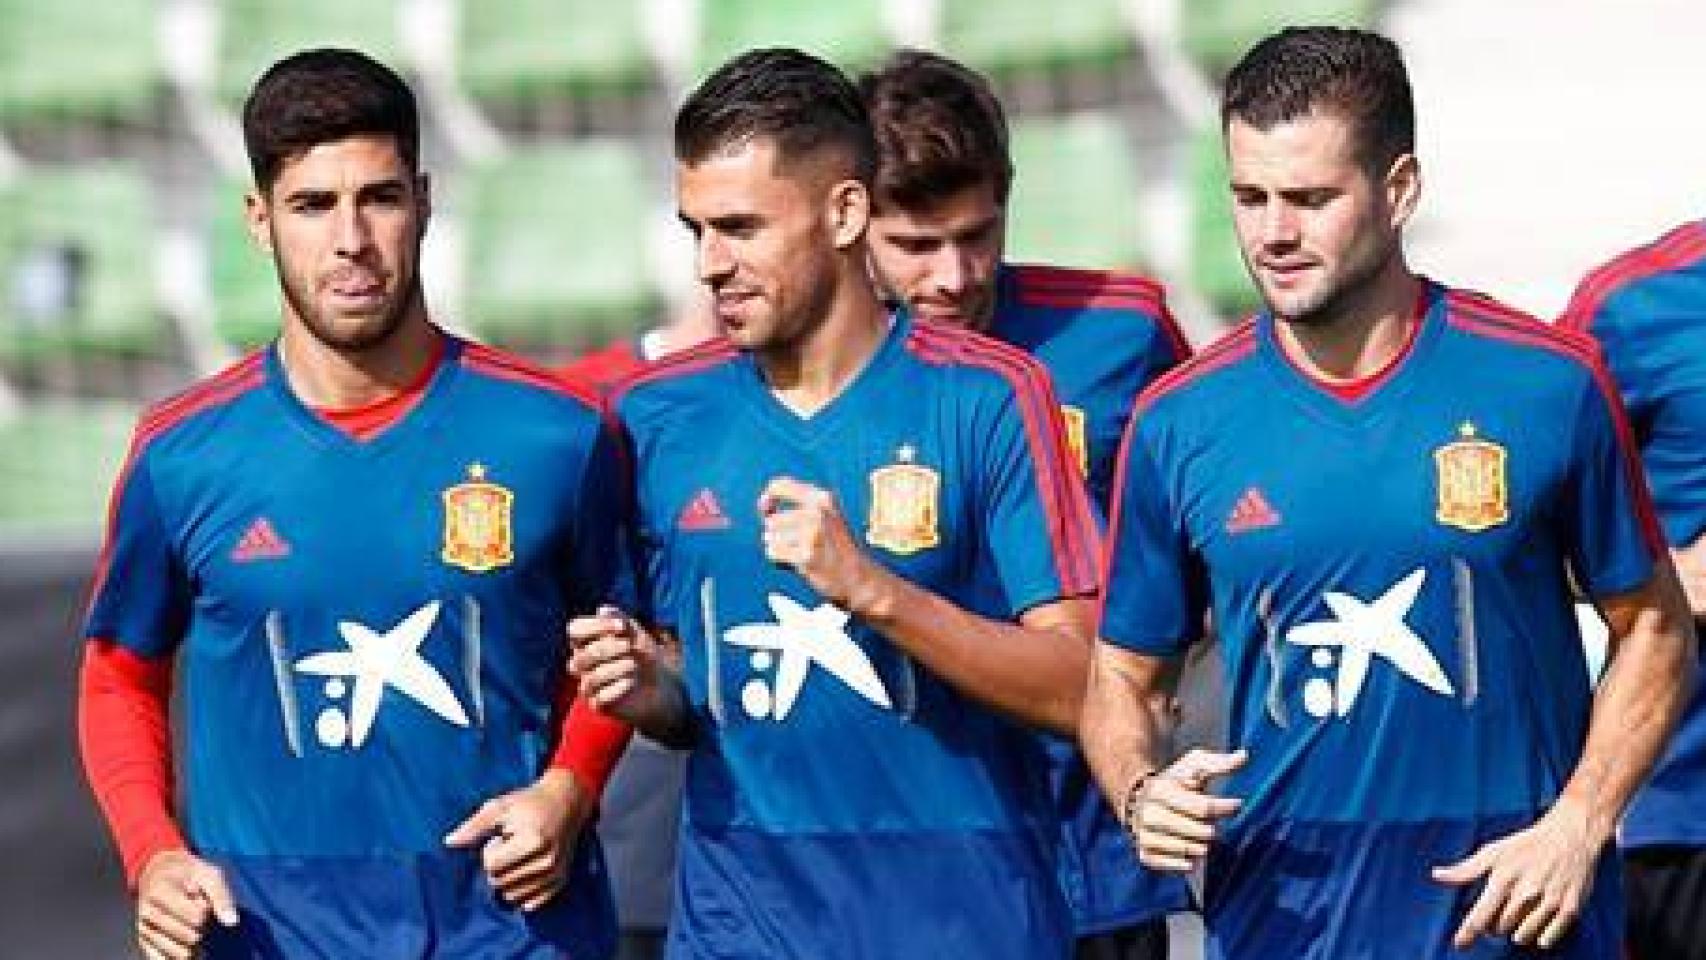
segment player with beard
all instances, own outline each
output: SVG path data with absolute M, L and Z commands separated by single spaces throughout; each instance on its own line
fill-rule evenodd
M 924 319 L 970 327 L 1023 349 L 1047 367 L 1061 402 L 1073 455 L 1088 484 L 1094 509 L 1104 517 L 1110 499 L 1118 444 L 1138 391 L 1186 357 L 1189 348 L 1168 311 L 1161 284 L 1138 274 L 1004 263 L 1008 195 L 1013 176 L 1004 111 L 983 77 L 937 53 L 901 51 L 859 81 L 878 142 L 870 245 L 872 268 L 888 296 Z M 1166 914 L 1189 907 L 1184 880 L 1147 871 L 1133 860 L 1126 834 L 1092 780 L 1073 739 L 1047 737 L 1051 784 L 1059 810 L 1061 883 L 1074 912 L 1080 960 L 1167 957 Z
M 729 61 L 692 93 L 675 118 L 678 210 L 697 241 L 697 269 L 728 339 L 667 359 L 617 387 L 613 407 L 632 444 L 641 550 L 642 609 L 574 620 L 574 669 L 589 697 L 653 737 L 691 749 L 669 956 L 685 958 L 851 958 L 953 956 L 1034 960 L 1068 956 L 1072 924 L 1053 872 L 1053 824 L 1031 723 L 1070 732 L 1081 693 L 1095 573 L 1094 529 L 1081 482 L 1066 461 L 1058 406 L 1043 370 L 1020 351 L 963 329 L 884 309 L 868 275 L 866 241 L 874 147 L 859 92 L 830 64 L 793 50 L 757 50 Z M 659 634 L 679 637 L 680 668 L 660 652 Z
M 1182 873 L 1206 862 L 1203 908 L 1211 957 L 1391 957 L 1617 956 L 1622 936 L 1613 829 L 1680 712 L 1694 659 L 1692 622 L 1656 522 L 1621 405 L 1591 342 L 1410 272 L 1401 241 L 1421 187 L 1409 80 L 1396 45 L 1366 31 L 1294 27 L 1258 43 L 1227 76 L 1222 106 L 1236 234 L 1268 309 L 1143 393 L 1120 458 L 1103 615 L 1082 724 L 1084 750 L 1151 868 Z M 1165 754 L 1169 663 L 1200 630 L 1210 610 L 1227 669 L 1232 750 Z M 1597 691 L 1590 689 L 1572 604 L 1571 573 L 1611 624 L 1611 658 Z
M 145 413 L 116 487 L 88 616 L 79 721 L 85 766 L 137 897 L 137 941 L 144 957 L 607 956 L 615 925 L 596 840 L 578 837 L 628 731 L 574 699 L 558 637 L 569 614 L 597 609 L 621 579 L 622 472 L 598 402 L 538 368 L 447 335 L 428 319 L 417 268 L 430 208 L 413 95 L 393 72 L 357 52 L 314 49 L 281 60 L 261 77 L 243 107 L 244 132 L 256 183 L 245 202 L 252 235 L 275 261 L 284 303 L 278 342 Z M 186 804 L 177 810 L 170 702 L 180 687 Z

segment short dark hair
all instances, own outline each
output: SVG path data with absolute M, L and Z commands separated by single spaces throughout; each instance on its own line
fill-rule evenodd
M 898 50 L 878 70 L 862 75 L 858 85 L 870 115 L 877 146 L 877 168 L 873 191 L 879 201 L 915 209 L 970 187 L 989 184 L 998 203 L 1007 202 L 1013 175 L 1005 113 L 989 84 L 980 74 L 949 58 L 918 50 Z
M 1358 158 L 1377 177 L 1400 155 L 1414 151 L 1415 112 L 1410 82 L 1399 48 L 1393 41 L 1369 31 L 1326 26 L 1290 27 L 1257 43 L 1226 76 L 1221 109 L 1223 130 L 1236 120 L 1262 131 L 1320 110 L 1334 112 L 1349 121 Z
M 369 56 L 353 50 L 324 48 L 301 51 L 277 62 L 259 78 L 243 105 L 242 122 L 246 149 L 257 187 L 264 192 L 270 189 L 286 161 L 318 145 L 358 135 L 393 135 L 399 152 L 412 174 L 419 170 L 419 119 L 414 94 L 396 73 Z
M 716 153 L 761 138 L 775 142 L 780 159 L 793 161 L 831 148 L 845 153 L 855 177 L 868 184 L 874 172 L 875 150 L 869 117 L 855 87 L 839 69 L 818 57 L 788 47 L 750 50 L 726 62 L 698 86 L 678 110 L 673 128 L 676 159 L 694 164 Z

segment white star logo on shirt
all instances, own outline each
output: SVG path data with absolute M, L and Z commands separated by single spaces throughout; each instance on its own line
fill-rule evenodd
M 742 704 L 750 716 L 784 720 L 795 705 L 810 668 L 815 663 L 869 701 L 888 709 L 893 704 L 867 656 L 846 630 L 850 614 L 828 603 L 809 610 L 785 595 L 772 592 L 767 601 L 778 622 L 741 625 L 730 628 L 724 636 L 727 643 L 752 649 L 754 669 L 768 669 L 771 652 L 781 654 L 772 685 L 754 677 L 742 690 Z
M 1330 686 L 1318 678 L 1305 685 L 1305 708 L 1319 718 L 1331 712 L 1343 717 L 1354 705 L 1375 655 L 1383 658 L 1406 677 L 1439 694 L 1452 697 L 1453 687 L 1425 642 L 1405 622 L 1426 578 L 1426 568 L 1418 568 L 1369 604 L 1349 594 L 1327 590 L 1322 596 L 1335 619 L 1299 624 L 1286 632 L 1287 643 L 1317 648 L 1314 661 L 1317 666 L 1331 666 L 1330 647 L 1340 650 L 1337 681 Z
M 440 605 L 436 600 L 419 608 L 383 634 L 354 621 L 339 621 L 337 628 L 350 650 L 318 653 L 301 658 L 293 666 L 300 673 L 337 678 L 354 678 L 354 687 L 347 718 L 347 732 L 350 746 L 360 748 L 372 729 L 385 688 L 391 687 L 451 723 L 466 728 L 469 718 L 447 682 L 419 651 L 438 616 Z M 345 729 L 341 712 L 329 711 L 322 714 L 318 726 L 321 742 L 334 747 L 343 744 Z M 341 694 L 341 685 L 328 684 L 328 693 L 335 698 Z

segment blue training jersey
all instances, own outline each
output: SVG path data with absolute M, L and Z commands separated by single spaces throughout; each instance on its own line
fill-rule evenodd
M 118 485 L 85 633 L 149 658 L 175 656 L 181 695 L 187 831 L 193 849 L 226 869 L 244 920 L 234 935 L 212 929 L 209 956 L 388 956 L 599 957 L 612 951 L 616 932 L 600 855 L 591 830 L 581 836 L 566 892 L 542 910 L 527 915 L 499 903 L 473 851 L 447 850 L 442 837 L 488 798 L 531 783 L 542 773 L 554 743 L 553 701 L 564 678 L 565 619 L 600 603 L 621 575 L 623 467 L 598 405 L 540 371 L 492 350 L 450 338 L 417 406 L 367 442 L 350 438 L 302 404 L 288 385 L 275 348 L 256 354 L 144 415 Z
M 1482 296 L 1427 285 L 1417 337 L 1389 378 L 1358 402 L 1347 402 L 1295 368 L 1276 343 L 1274 319 L 1262 314 L 1160 381 L 1141 398 L 1122 454 L 1101 635 L 1125 648 L 1158 657 L 1179 654 L 1211 611 L 1227 669 L 1231 739 L 1250 759 L 1221 789 L 1244 802 L 1210 847 L 1203 898 L 1211 958 L 1498 957 L 1519 955 L 1508 943 L 1485 941 L 1460 954 L 1448 945 L 1476 891 L 1434 883 L 1429 872 L 1531 823 L 1554 801 L 1576 764 L 1585 739 L 1591 698 L 1566 567 L 1597 597 L 1648 583 L 1661 543 L 1620 405 L 1589 340 L 1532 321 Z M 1622 933 L 1614 857 L 1605 857 L 1583 914 L 1555 956 L 1615 957 Z
M 1089 485 L 1093 510 L 1103 519 L 1111 498 L 1117 450 L 1136 396 L 1151 381 L 1186 358 L 1190 349 L 1167 308 L 1161 284 L 1137 275 L 1033 265 L 1009 265 L 1001 269 L 990 335 L 1027 351 L 1048 369 L 1060 401 L 1072 458 Z M 1190 906 L 1184 879 L 1148 871 L 1138 863 L 1130 839 L 1093 780 L 1074 740 L 1043 734 L 1050 761 L 1050 779 L 1060 821 L 1059 869 L 1080 937 L 1142 922 Z
M 1065 461 L 1058 407 L 1042 369 L 1019 351 L 972 333 L 914 321 L 902 312 L 863 370 L 823 409 L 801 418 L 775 399 L 753 358 L 721 341 L 665 360 L 617 391 L 615 411 L 632 442 L 647 617 L 678 633 L 697 738 L 690 758 L 669 956 L 683 958 L 1066 957 L 1072 939 L 1071 919 L 1055 879 L 1050 811 L 1037 741 L 1026 728 L 969 699 L 920 666 L 884 637 L 818 596 L 799 575 L 764 558 L 757 501 L 769 480 L 782 474 L 831 491 L 863 549 L 894 573 L 975 612 L 1008 620 L 1034 606 L 1095 591 L 1095 531 L 1080 483 Z
M 1706 222 L 1680 226 L 1651 245 L 1631 251 L 1588 275 L 1577 291 L 1560 325 L 1590 333 L 1599 343 L 1628 410 L 1661 523 L 1671 544 L 1688 547 L 1706 534 Z M 1622 825 L 1619 841 L 1627 848 L 1658 845 L 1706 846 L 1706 685 L 1697 671 L 1692 697 L 1677 729 L 1644 789 L 1635 796 Z

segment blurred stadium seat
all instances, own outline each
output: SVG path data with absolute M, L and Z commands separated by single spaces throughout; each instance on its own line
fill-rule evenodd
M 216 87 L 221 101 L 239 104 L 260 74 L 277 59 L 305 48 L 335 46 L 356 48 L 397 68 L 401 66 L 401 44 L 397 20 L 397 4 L 391 0 L 222 0 L 221 9 Z
M 212 294 L 215 329 L 221 341 L 240 348 L 254 347 L 271 340 L 278 333 L 280 310 L 279 289 L 270 257 L 251 241 L 243 214 L 242 196 L 247 187 L 246 181 L 221 181 L 209 202 L 207 249 L 208 288 Z
M 1016 174 L 1008 211 L 1010 255 L 1014 258 L 1105 268 L 1138 266 L 1142 257 L 1139 229 L 1140 205 L 1137 159 L 1127 132 L 1116 115 L 1107 111 L 1087 111 L 1059 118 L 1033 116 L 1014 120 L 1011 131 L 1011 147 Z
M 15 358 L 70 351 L 146 353 L 159 348 L 167 329 L 157 302 L 154 281 L 152 194 L 139 169 L 125 161 L 82 165 L 33 167 L 0 189 L 0 278 L 5 284 L 0 305 L 0 354 Z
M 979 69 L 998 75 L 1025 70 L 1110 67 L 1134 50 L 1132 31 L 1126 20 L 1124 0 L 1078 0 L 1071 5 L 1069 13 L 1055 5 L 1028 0 L 943 0 L 940 35 L 945 51 Z
M 30 0 L 0 0 L 0 121 L 9 125 L 53 121 L 135 118 L 150 115 L 164 87 L 164 72 L 157 47 L 156 0 L 102 0 L 97 13 L 84 4 Z
M 127 438 L 136 418 L 136 409 L 127 405 L 58 402 L 33 405 L 14 418 L 0 419 L 0 531 L 44 532 L 55 529 L 93 529 L 103 515 L 107 494 L 125 453 Z
M 800 2 L 796 0 L 701 0 L 697 75 L 705 75 L 730 58 L 752 47 L 795 46 L 853 70 L 876 64 L 893 45 L 884 18 L 882 0 L 834 0 L 830 2 Z
M 463 87 L 478 100 L 503 103 L 532 102 L 557 97 L 637 93 L 651 81 L 654 72 L 645 37 L 638 3 L 609 3 L 604 0 L 467 0 L 462 4 L 458 40 L 458 70 Z
M 1199 130 L 1190 146 L 1190 214 L 1191 220 L 1190 251 L 1192 285 L 1225 317 L 1236 318 L 1258 307 L 1259 299 L 1242 261 L 1232 220 L 1232 200 L 1229 189 L 1224 149 L 1218 125 Z
M 1279 29 L 1293 24 L 1356 26 L 1368 26 L 1374 17 L 1377 0 L 1286 0 L 1282 3 L 1252 2 L 1248 0 L 1186 0 L 1179 4 L 1182 37 L 1186 48 L 1202 67 L 1216 77 L 1229 69 L 1254 42 Z
M 464 213 L 468 258 L 465 275 L 466 324 L 485 340 L 524 348 L 585 347 L 644 326 L 658 307 L 658 295 L 651 283 L 646 244 L 651 195 L 636 146 L 626 139 L 587 139 L 528 148 L 467 170 Z

